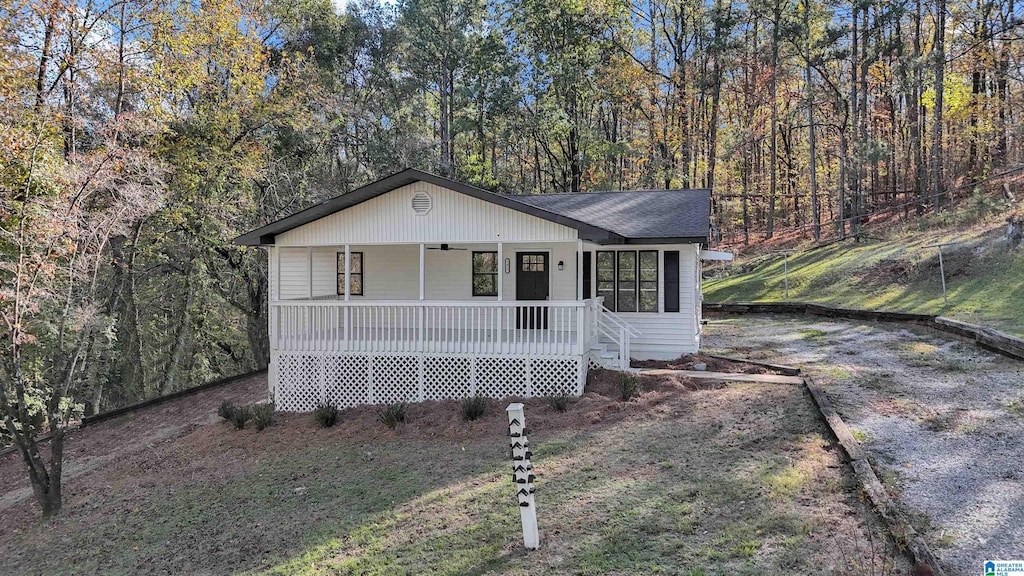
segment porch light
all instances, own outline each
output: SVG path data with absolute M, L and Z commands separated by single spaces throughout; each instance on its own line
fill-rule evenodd
M 564 261 L 562 261 L 560 260 L 557 265 L 558 270 L 560 271 L 564 269 Z

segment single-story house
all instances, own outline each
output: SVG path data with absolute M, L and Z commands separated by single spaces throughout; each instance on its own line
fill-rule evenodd
M 483 395 L 494 398 L 581 394 L 589 367 L 628 368 L 630 359 L 669 359 L 698 351 L 701 333 L 700 252 L 710 239 L 709 190 L 659 190 L 530 195 L 500 195 L 422 171 L 407 169 L 237 237 L 236 244 L 266 247 L 269 257 L 270 393 L 280 411 L 308 411 L 324 401 L 341 406 Z

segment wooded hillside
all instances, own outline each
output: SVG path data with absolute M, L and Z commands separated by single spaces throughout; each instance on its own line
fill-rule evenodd
M 938 209 L 973 189 L 969 183 L 1000 174 L 1022 162 L 1022 8 L 1012 0 L 811 2 L 807 0 L 730 1 L 426 0 L 351 3 L 340 13 L 326 0 L 212 0 L 201 2 L 117 0 L 0 0 L 0 261 L 4 402 L 26 408 L 21 419 L 66 417 L 76 402 L 94 411 L 267 364 L 265 256 L 229 245 L 235 235 L 404 167 L 415 166 L 502 192 L 525 193 L 676 187 L 713 187 L 715 239 L 743 243 L 784 233 L 810 236 L 847 234 L 883 208 L 911 216 Z

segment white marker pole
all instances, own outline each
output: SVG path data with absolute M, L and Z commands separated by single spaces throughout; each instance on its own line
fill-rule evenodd
M 521 514 L 524 544 L 527 549 L 537 549 L 539 545 L 539 534 L 536 515 L 534 476 L 531 461 L 532 454 L 529 449 L 523 403 L 512 403 L 507 407 L 511 453 L 513 464 L 513 484 L 516 490 L 519 507 Z

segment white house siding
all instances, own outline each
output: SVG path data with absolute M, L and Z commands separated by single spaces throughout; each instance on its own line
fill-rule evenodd
M 465 242 L 567 241 L 577 239 L 577 230 L 425 182 L 416 182 L 276 236 L 275 246 L 324 246 L 351 243 L 367 244 Z M 411 207 L 412 197 L 419 192 L 425 192 L 431 197 L 432 205 L 430 211 L 423 215 L 416 214 Z
M 282 248 L 274 248 L 278 255 L 279 295 L 280 299 L 294 299 L 310 297 L 309 267 L 310 263 L 309 252 L 306 248 Z
M 593 289 L 596 293 L 596 251 L 639 250 L 659 250 L 659 280 L 658 305 L 659 313 L 621 312 L 616 314 L 641 332 L 641 336 L 631 339 L 631 356 L 636 359 L 673 359 L 685 354 L 697 352 L 699 345 L 699 286 L 698 273 L 699 245 L 693 244 L 669 245 L 635 245 L 605 246 L 586 244 L 585 250 L 595 252 L 591 259 Z M 680 251 L 680 286 L 679 303 L 680 311 L 676 313 L 664 312 L 664 251 Z

